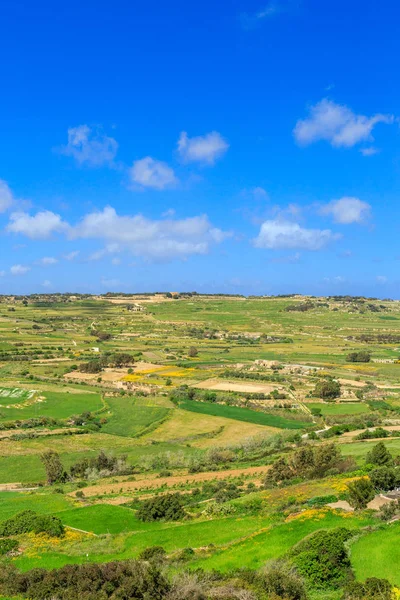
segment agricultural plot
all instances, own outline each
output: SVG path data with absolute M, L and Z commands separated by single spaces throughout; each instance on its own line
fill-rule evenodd
M 165 419 L 169 416 L 170 409 L 154 405 L 150 401 L 146 405 L 130 397 L 123 397 L 121 398 L 111 398 L 107 401 L 111 411 L 111 415 L 107 423 L 102 430 L 106 433 L 129 437 L 134 437 L 140 434 L 144 434 L 151 428 L 156 428 Z
M 320 409 L 323 416 L 346 415 L 357 415 L 369 412 L 370 410 L 367 404 L 361 403 L 318 403 L 306 402 L 306 406 L 311 409 Z
M 201 414 L 216 416 L 272 427 L 286 429 L 301 429 L 309 426 L 310 424 L 306 422 L 292 420 L 279 415 L 237 407 L 210 403 L 206 402 L 185 401 L 180 404 L 181 409 Z
M 247 382 L 227 381 L 219 381 L 215 379 L 210 379 L 199 383 L 193 384 L 194 387 L 213 391 L 227 391 L 247 393 L 259 393 L 268 394 L 276 389 L 279 390 L 283 389 L 282 386 L 271 384 Z
M 51 417 L 57 419 L 65 419 L 73 415 L 88 412 L 100 410 L 103 406 L 100 394 L 84 392 L 71 393 L 65 392 L 52 392 L 46 391 L 39 393 L 32 394 L 24 391 L 26 398 L 22 401 L 18 398 L 18 403 L 14 403 L 5 405 L 0 401 L 0 421 L 10 421 L 20 419 L 29 419 L 44 416 Z
M 115 506 L 103 504 L 65 510 L 55 514 L 62 520 L 63 524 L 69 527 L 96 534 L 117 534 L 130 531 L 140 531 L 143 527 L 143 523 L 136 518 L 133 510 L 119 506 Z

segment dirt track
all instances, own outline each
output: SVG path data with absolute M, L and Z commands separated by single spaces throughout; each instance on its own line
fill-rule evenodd
M 119 493 L 134 492 L 139 490 L 148 489 L 159 488 L 163 486 L 171 487 L 180 484 L 202 482 L 217 479 L 223 479 L 245 475 L 257 477 L 259 481 L 269 468 L 269 466 L 260 466 L 258 467 L 251 467 L 243 469 L 236 469 L 213 472 L 207 472 L 195 474 L 180 475 L 163 478 L 145 478 L 134 481 L 120 481 L 115 483 L 103 484 L 89 486 L 84 489 L 84 494 L 87 497 L 114 492 Z M 70 495 L 75 496 L 75 492 L 71 492 Z

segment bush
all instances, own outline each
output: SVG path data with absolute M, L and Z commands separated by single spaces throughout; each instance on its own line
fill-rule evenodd
M 347 585 L 342 596 L 343 600 L 394 600 L 394 596 L 392 586 L 387 579 L 369 578 L 363 583 L 353 581 Z
M 154 546 L 143 549 L 139 556 L 140 560 L 160 562 L 166 558 L 166 552 L 164 548 L 160 546 Z
M 4 539 L 0 539 L 0 555 L 4 555 L 18 548 L 18 541 L 14 539 L 10 538 L 6 538 Z
M 177 493 L 173 494 L 167 494 L 151 498 L 143 502 L 137 513 L 137 518 L 145 522 L 165 520 L 166 521 L 175 521 L 183 519 L 186 515 L 185 511 L 183 509 L 183 502 L 180 494 Z
M 3 567 L 0 573 L 0 593 L 9 596 L 21 595 L 32 600 L 40 600 L 53 598 L 59 600 L 71 600 L 82 599 L 87 600 L 126 599 L 131 598 L 137 600 L 159 600 L 167 597 L 170 587 L 166 578 L 154 564 L 133 560 L 98 564 L 94 563 L 69 565 L 50 571 L 43 569 L 34 569 L 22 574 L 12 567 Z
M 369 473 L 370 480 L 377 491 L 389 491 L 394 489 L 399 482 L 400 470 L 398 476 L 397 470 L 393 468 L 385 466 L 382 466 L 375 469 Z
M 278 598 L 283 598 L 286 600 L 306 600 L 306 593 L 303 579 L 292 565 L 286 561 L 282 560 L 278 560 L 270 563 L 259 573 L 259 577 L 260 587 L 269 595 L 273 595 Z
M 350 572 L 350 563 L 344 543 L 354 534 L 345 528 L 337 528 L 329 531 L 325 530 L 318 531 L 299 542 L 291 551 L 290 554 L 299 572 L 305 577 L 314 585 L 323 587 L 337 585 L 341 583 L 347 577 Z
M 19 513 L 0 524 L 0 537 L 6 537 L 30 532 L 41 533 L 45 533 L 54 537 L 61 537 L 65 532 L 64 527 L 61 521 L 58 517 L 50 515 L 40 515 L 31 510 L 27 510 Z

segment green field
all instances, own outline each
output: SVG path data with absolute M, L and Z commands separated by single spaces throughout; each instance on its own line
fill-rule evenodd
M 0 408 L 0 422 L 22 419 L 38 418 L 42 416 L 51 417 L 58 419 L 64 419 L 74 415 L 89 411 L 96 411 L 102 408 L 101 394 L 82 392 L 73 393 L 50 391 L 44 391 L 37 400 L 38 395 L 34 396 L 31 401 L 27 400 L 26 405 L 22 404 L 21 407 L 15 407 L 13 402 L 9 409 L 3 402 Z
M 133 398 L 127 397 L 121 398 L 111 398 L 107 401 L 112 414 L 107 423 L 103 428 L 103 432 L 107 433 L 129 437 L 134 437 L 139 434 L 143 433 L 150 427 L 164 420 L 170 413 L 169 409 L 154 405 L 144 405 Z
M 351 561 L 358 579 L 363 580 L 369 577 L 387 578 L 394 585 L 400 586 L 400 571 L 399 567 L 400 563 L 400 523 L 392 523 L 394 524 L 384 526 L 377 531 L 364 535 L 351 546 Z
M 361 403 L 349 403 L 349 402 L 337 404 L 335 403 L 309 403 L 307 402 L 306 406 L 311 409 L 314 408 L 321 410 L 322 415 L 326 416 L 345 415 L 357 415 L 369 412 L 369 408 L 368 405 Z
M 208 570 L 215 569 L 226 572 L 232 569 L 243 567 L 253 569 L 258 568 L 269 560 L 282 556 L 296 543 L 311 533 L 320 529 L 328 529 L 336 527 L 358 528 L 370 524 L 371 520 L 364 517 L 345 518 L 341 515 L 330 511 L 321 517 L 294 520 L 290 522 L 278 525 L 266 531 L 225 549 L 217 551 L 207 558 L 193 562 L 194 566 Z
M 279 415 L 250 410 L 250 409 L 203 402 L 203 403 L 188 400 L 180 403 L 179 408 L 201 414 L 223 417 L 256 424 L 285 429 L 301 429 L 310 426 L 310 423 L 292 420 L 283 417 Z
M 144 524 L 135 517 L 135 512 L 128 508 L 103 504 L 67 510 L 55 514 L 62 520 L 64 525 L 97 534 L 116 534 L 124 532 L 142 530 Z

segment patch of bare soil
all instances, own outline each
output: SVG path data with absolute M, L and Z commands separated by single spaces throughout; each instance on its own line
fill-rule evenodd
M 270 467 L 268 466 L 261 466 L 257 467 L 252 467 L 241 469 L 236 469 L 213 472 L 208 472 L 193 474 L 180 475 L 163 478 L 164 477 L 154 478 L 145 478 L 134 481 L 119 481 L 116 483 L 108 483 L 85 487 L 85 496 L 88 497 L 103 494 L 111 493 L 114 489 L 121 493 L 134 492 L 139 490 L 159 488 L 165 486 L 169 488 L 180 484 L 193 483 L 207 481 L 216 479 L 220 480 L 243 475 L 253 476 L 259 481 L 261 480 Z M 71 492 L 69 495 L 75 496 L 75 492 Z
M 338 380 L 340 384 L 345 385 L 356 387 L 363 387 L 367 384 L 365 382 L 361 381 L 357 381 L 349 379 L 344 379 L 340 378 Z
M 215 379 L 209 379 L 202 382 L 193 384 L 192 386 L 197 388 L 218 391 L 228 391 L 248 393 L 263 393 L 267 394 L 276 389 L 282 389 L 280 386 L 262 383 L 234 383 L 227 381 L 222 382 Z
M 331 507 L 333 509 L 341 509 L 345 511 L 352 512 L 354 511 L 354 507 L 353 509 L 348 502 L 344 500 L 339 501 L 327 504 L 327 506 Z

